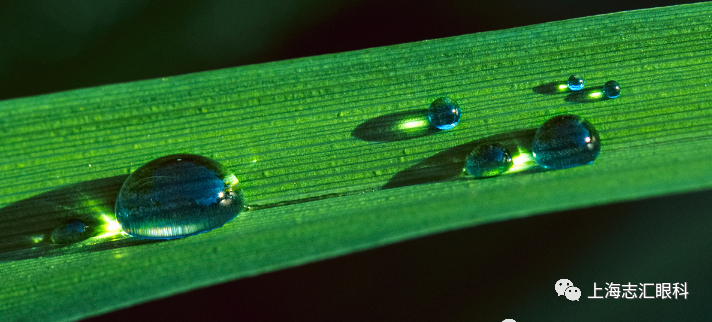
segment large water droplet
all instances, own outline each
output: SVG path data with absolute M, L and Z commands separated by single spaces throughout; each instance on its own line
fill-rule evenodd
M 507 149 L 497 144 L 483 144 L 478 146 L 467 156 L 465 170 L 471 175 L 475 177 L 489 177 L 496 176 L 508 170 L 513 166 L 513 162 L 511 154 Z
M 533 140 L 532 151 L 536 161 L 541 166 L 551 169 L 561 169 L 589 164 L 595 160 L 600 151 L 600 141 L 598 133 L 591 123 L 575 115 L 560 115 L 552 118 L 545 122 L 537 131 Z
M 620 95 L 620 91 L 621 89 L 619 84 L 615 81 L 611 80 L 611 81 L 606 82 L 602 88 L 602 91 L 604 95 L 608 98 L 613 99 L 611 98 L 616 98 Z
M 77 220 L 73 220 L 64 223 L 55 228 L 51 235 L 51 241 L 56 244 L 69 244 L 79 242 L 91 237 L 93 230 L 91 227 L 83 222 Z
M 436 99 L 431 104 L 428 111 L 428 118 L 431 125 L 441 130 L 446 130 L 454 128 L 460 120 L 461 110 L 458 104 L 453 100 L 446 97 Z
M 584 87 L 584 79 L 579 75 L 571 75 L 568 80 L 567 84 L 569 89 L 572 91 L 579 91 L 583 89 Z
M 199 155 L 179 154 L 158 158 L 144 165 L 131 174 L 123 184 L 116 201 L 116 217 L 125 232 L 136 237 L 152 239 L 169 239 L 185 237 L 208 231 L 220 227 L 235 217 L 243 208 L 244 199 L 237 178 L 223 166 L 214 160 Z

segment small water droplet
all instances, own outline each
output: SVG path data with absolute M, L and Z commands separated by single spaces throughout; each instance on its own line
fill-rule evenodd
M 483 144 L 478 146 L 467 156 L 465 170 L 471 175 L 475 177 L 490 177 L 499 175 L 509 170 L 513 166 L 513 162 L 511 154 L 508 149 L 505 148 L 498 144 Z
M 461 110 L 458 104 L 452 99 L 445 97 L 441 97 L 432 102 L 428 111 L 428 118 L 431 125 L 441 130 L 446 130 L 454 128 L 460 120 L 461 114 Z
M 620 91 L 621 89 L 619 84 L 615 81 L 612 80 L 605 83 L 602 89 L 603 94 L 608 98 L 613 99 L 611 98 L 616 98 L 620 95 Z
M 568 88 L 572 91 L 579 91 L 583 89 L 584 87 L 584 79 L 579 75 L 571 75 L 568 80 L 567 82 Z
M 600 151 L 600 139 L 598 133 L 591 123 L 576 115 L 560 115 L 552 118 L 545 122 L 536 132 L 533 142 L 532 151 L 536 161 L 541 166 L 551 169 L 563 169 L 592 163 L 596 158 Z
M 93 230 L 91 227 L 83 222 L 77 220 L 74 220 L 63 223 L 55 228 L 51 235 L 51 241 L 56 244 L 69 244 L 79 242 L 91 237 Z
M 223 166 L 214 160 L 198 155 L 182 154 L 162 157 L 145 164 L 132 173 L 123 184 L 116 201 L 116 218 L 125 232 L 135 237 L 154 239 L 169 239 L 185 237 L 209 231 L 222 226 L 236 216 L 243 208 L 244 198 L 237 178 Z

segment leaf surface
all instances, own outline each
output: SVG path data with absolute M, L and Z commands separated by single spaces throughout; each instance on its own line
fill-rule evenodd
M 4 251 L 0 265 L 0 317 L 4 320 L 71 320 L 93 315 L 183 291 L 453 229 L 548 212 L 711 188 L 712 134 L 712 33 L 711 2 L 596 16 L 462 36 L 50 94 L 0 102 L 0 172 L 0 238 Z M 120 184 L 134 169 L 157 157 L 179 153 L 199 154 L 215 159 L 237 173 L 251 208 L 220 229 L 185 239 L 162 242 L 147 242 L 116 235 L 64 247 L 48 245 L 46 235 L 59 221 L 74 217 L 110 218 Z M 523 171 L 483 180 L 468 179 L 460 174 L 466 153 L 479 142 L 500 141 L 518 146 L 525 156 L 534 130 L 547 119 L 560 114 L 577 114 L 589 120 L 599 131 L 603 148 L 594 164 L 560 171 Z M 445 95 L 458 101 L 464 117 L 454 130 L 435 132 L 423 126 L 423 112 L 434 99 Z M 613 79 L 622 84 L 620 98 L 604 100 L 552 90 L 573 73 L 584 75 L 589 90 Z

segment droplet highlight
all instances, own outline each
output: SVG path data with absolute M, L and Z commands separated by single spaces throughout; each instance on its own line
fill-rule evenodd
M 431 125 L 440 130 L 448 130 L 454 128 L 460 120 L 461 114 L 461 110 L 458 104 L 453 100 L 447 97 L 441 97 L 432 102 L 428 111 L 428 119 Z
M 237 177 L 219 163 L 206 157 L 188 154 L 179 154 L 158 158 L 142 166 L 132 173 L 123 184 L 116 201 L 116 218 L 125 232 L 135 237 L 150 239 L 169 239 L 186 237 L 209 231 L 222 226 L 236 216 L 243 209 L 244 199 Z
M 499 175 L 507 171 L 512 168 L 513 164 L 512 156 L 508 149 L 505 148 L 498 144 L 483 144 L 478 146 L 467 156 L 466 161 L 465 169 L 467 173 L 475 177 L 491 177 Z
M 584 79 L 579 75 L 571 75 L 568 79 L 567 84 L 568 88 L 572 91 L 579 91 L 583 89 L 584 87 Z
M 615 81 L 611 80 L 611 81 L 606 82 L 602 88 L 602 93 L 603 91 L 604 96 L 610 99 L 616 98 L 620 95 L 620 91 L 621 89 L 619 84 Z
M 79 242 L 87 239 L 92 236 L 93 229 L 88 225 L 81 221 L 77 220 L 73 220 L 61 224 L 52 231 L 51 235 L 51 239 L 52 243 L 57 244 L 69 244 Z
M 591 123 L 578 116 L 569 114 L 553 117 L 547 121 L 536 131 L 532 147 L 532 151 L 536 162 L 541 166 L 550 169 L 563 169 L 592 163 L 596 158 L 600 151 L 600 139 L 598 133 Z

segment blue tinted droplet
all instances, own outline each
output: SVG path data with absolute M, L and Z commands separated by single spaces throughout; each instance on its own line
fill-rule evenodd
M 600 151 L 600 139 L 598 133 L 592 124 L 578 116 L 574 115 L 560 115 L 552 118 L 545 122 L 541 127 L 537 129 L 533 142 L 532 151 L 536 161 L 541 166 L 551 169 L 563 169 L 592 163 L 596 158 Z
M 56 244 L 69 244 L 78 242 L 89 238 L 92 234 L 93 229 L 88 225 L 83 222 L 76 220 L 63 223 L 54 229 L 51 235 L 51 241 Z
M 497 144 L 483 144 L 478 146 L 467 156 L 465 170 L 471 175 L 475 177 L 490 177 L 499 175 L 509 170 L 513 166 L 513 162 L 511 154 L 509 150 Z
M 583 89 L 584 87 L 584 79 L 579 75 L 571 75 L 568 80 L 567 84 L 569 89 L 572 91 L 579 91 Z
M 611 98 L 616 98 L 620 95 L 620 91 L 621 89 L 619 84 L 615 81 L 612 80 L 605 83 L 602 89 L 603 94 L 608 98 L 613 99 Z
M 428 118 L 431 125 L 441 130 L 448 130 L 454 128 L 460 120 L 461 114 L 461 110 L 458 104 L 453 100 L 446 97 L 442 97 L 433 101 L 428 110 Z
M 186 154 L 179 154 L 158 158 L 144 165 L 131 174 L 123 184 L 116 201 L 116 217 L 125 232 L 136 237 L 152 239 L 168 239 L 185 237 L 208 231 L 220 227 L 235 217 L 243 208 L 244 198 L 237 178 L 218 162 L 202 156 Z

